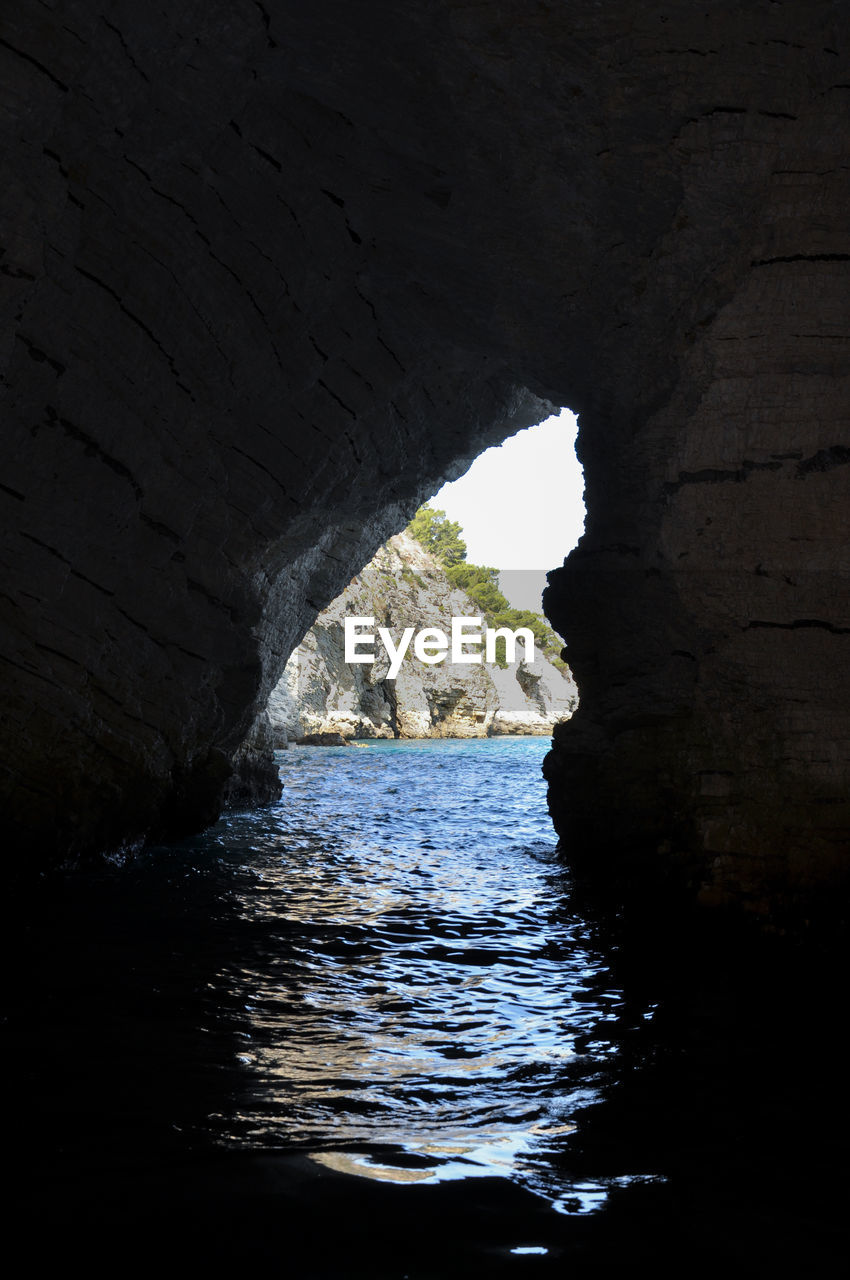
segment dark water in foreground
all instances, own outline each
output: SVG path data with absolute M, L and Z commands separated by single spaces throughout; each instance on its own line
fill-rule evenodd
M 295 748 L 282 756 L 284 800 L 271 810 L 230 817 L 199 839 L 145 854 L 134 867 L 45 885 L 9 912 L 5 1039 L 8 1158 L 19 1174 L 16 1216 L 45 1260 L 79 1251 L 89 1262 L 117 1246 L 181 1260 L 286 1261 L 285 1275 L 593 1274 L 602 1265 L 683 1260 L 683 1274 L 705 1265 L 828 1264 L 839 1256 L 843 1227 L 841 1018 L 825 977 L 814 984 L 785 961 L 745 968 L 721 951 L 696 961 L 669 952 L 637 967 L 588 912 L 579 913 L 549 825 L 539 765 L 548 743 L 542 739 L 374 743 L 362 749 Z

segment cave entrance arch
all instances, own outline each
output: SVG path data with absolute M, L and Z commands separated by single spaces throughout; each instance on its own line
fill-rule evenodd
M 7 92 L 3 230 L 4 531 L 2 793 L 10 840 L 41 863 L 136 848 L 146 840 L 201 827 L 219 810 L 234 756 L 249 792 L 251 769 L 241 747 L 304 626 L 453 468 L 568 399 L 580 409 L 592 528 L 549 594 L 549 615 L 565 619 L 584 698 L 550 774 L 564 831 L 626 875 L 633 848 L 645 850 L 638 881 L 658 866 L 703 901 L 804 920 L 846 894 L 850 823 L 850 682 L 847 571 L 847 185 L 846 54 L 833 3 L 624 6 L 397 6 L 365 21 L 360 6 L 317 7 L 212 4 L 197 35 L 183 10 L 123 12 L 116 28 L 91 4 L 35 5 L 21 5 L 0 50 Z
M 583 473 L 574 450 L 578 427 L 576 415 L 565 409 L 483 451 L 460 477 L 443 485 L 418 511 L 405 530 L 392 537 L 317 618 L 288 661 L 268 706 L 275 746 L 307 740 L 320 743 L 374 738 L 481 737 L 505 734 L 551 734 L 557 722 L 570 716 L 577 706 L 577 685 L 565 661 L 564 638 L 553 631 L 543 616 L 542 598 L 548 571 L 560 564 L 578 541 L 584 528 Z M 433 632 L 432 645 L 445 636 L 446 652 L 418 650 L 419 634 Z

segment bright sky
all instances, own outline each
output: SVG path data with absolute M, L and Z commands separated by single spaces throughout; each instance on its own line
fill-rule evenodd
M 558 415 L 512 436 L 503 445 L 486 450 L 459 480 L 444 485 L 430 503 L 461 525 L 470 562 L 499 568 L 501 588 L 514 607 L 540 610 L 540 593 L 546 584 L 545 571 L 558 566 L 580 538 L 584 525 L 583 472 L 575 456 L 574 447 L 577 425 L 575 415 L 565 409 Z

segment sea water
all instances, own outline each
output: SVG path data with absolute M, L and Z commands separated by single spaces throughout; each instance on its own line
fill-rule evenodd
M 767 951 L 750 970 L 714 941 L 696 953 L 631 921 L 631 955 L 579 900 L 549 821 L 540 766 L 549 742 L 541 738 L 373 742 L 342 748 L 295 747 L 279 754 L 283 799 L 266 809 L 230 814 L 197 838 L 143 852 L 128 866 L 92 869 L 20 887 L 6 896 L 2 1054 L 6 1070 L 4 1143 L 27 1249 L 53 1239 L 56 1261 L 147 1244 L 151 1261 L 182 1231 L 185 1263 L 193 1266 L 204 1242 L 210 1259 L 274 1261 L 303 1235 L 315 1250 L 336 1250 L 331 1260 L 294 1268 L 293 1276 L 418 1276 L 410 1257 L 432 1249 L 422 1275 L 487 1275 L 552 1265 L 563 1255 L 632 1266 L 689 1251 L 718 1267 L 798 1264 L 823 1275 L 841 1254 L 846 1107 L 841 978 L 833 964 L 802 965 L 793 950 L 777 966 Z
M 538 737 L 476 740 L 378 741 L 359 748 L 295 748 L 282 754 L 283 801 L 269 811 L 229 817 L 207 838 L 233 870 L 239 914 L 250 926 L 256 945 L 223 964 L 216 980 L 222 1002 L 240 1004 L 244 1013 L 238 1056 L 243 1072 L 238 1112 L 211 1117 L 210 1129 L 224 1143 L 304 1149 L 330 1167 L 399 1182 L 499 1174 L 546 1192 L 566 1212 L 586 1212 L 604 1200 L 605 1183 L 573 1182 L 552 1168 L 552 1152 L 564 1150 L 582 1109 L 596 1097 L 598 1077 L 615 1048 L 605 1028 L 624 1019 L 624 1001 L 585 925 L 569 909 L 567 874 L 557 854 L 539 765 L 549 742 Z

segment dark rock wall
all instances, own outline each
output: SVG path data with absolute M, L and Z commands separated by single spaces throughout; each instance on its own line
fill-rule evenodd
M 714 57 L 724 65 L 713 99 L 703 98 L 671 140 L 682 184 L 678 212 L 650 256 L 642 300 L 655 294 L 655 353 L 644 352 L 637 369 L 615 352 L 609 383 L 599 387 L 581 422 L 590 514 L 587 536 L 547 592 L 547 611 L 570 638 L 570 659 L 583 693 L 580 713 L 559 731 L 547 768 L 553 817 L 577 866 L 627 897 L 685 886 L 705 903 L 744 906 L 780 928 L 805 916 L 844 911 L 850 834 L 850 672 L 847 661 L 850 632 L 850 468 L 847 398 L 850 346 L 850 237 L 842 211 L 850 198 L 850 130 L 847 46 L 842 34 L 794 10 L 796 32 L 780 31 L 790 6 L 757 8 L 768 25 L 761 30 L 740 15 L 711 46 L 694 49 L 690 96 Z M 620 313 L 628 329 L 638 317 Z
M 488 358 L 453 303 L 446 338 L 431 334 L 440 309 L 429 279 L 429 254 L 452 276 L 462 243 L 441 244 L 445 176 L 437 163 L 446 138 L 432 138 L 414 87 L 416 56 L 429 57 L 427 32 L 387 37 L 395 53 L 370 54 L 372 70 L 358 61 L 372 37 L 361 29 L 357 48 L 341 32 L 333 7 L 227 3 L 169 5 L 164 15 L 135 4 L 22 4 L 6 15 L 0 48 L 10 146 L 2 182 L 4 437 L 4 651 L 10 688 L 4 702 L 4 806 L 21 839 L 38 840 L 48 854 L 118 847 L 152 832 L 188 829 L 214 816 L 231 758 L 312 617 L 459 460 L 546 413 L 501 359 Z M 354 94 L 364 99 L 355 122 L 342 110 Z
M 762 906 L 836 874 L 847 840 L 846 538 L 849 433 L 841 390 L 848 362 L 848 46 L 843 5 L 815 2 L 564 6 L 515 0 L 493 5 L 184 0 L 159 12 L 134 4 L 24 0 L 4 13 L 0 41 L 5 137 L 0 202 L 5 540 L 4 545 L 4 808 L 21 836 L 51 855 L 105 848 L 199 823 L 217 808 L 233 754 L 311 618 L 425 496 L 487 444 L 544 415 L 549 401 L 578 408 L 591 516 L 581 550 L 555 578 L 548 600 L 582 687 L 582 705 L 550 757 L 553 814 L 574 858 L 630 879 L 630 864 L 671 867 L 704 893 Z

